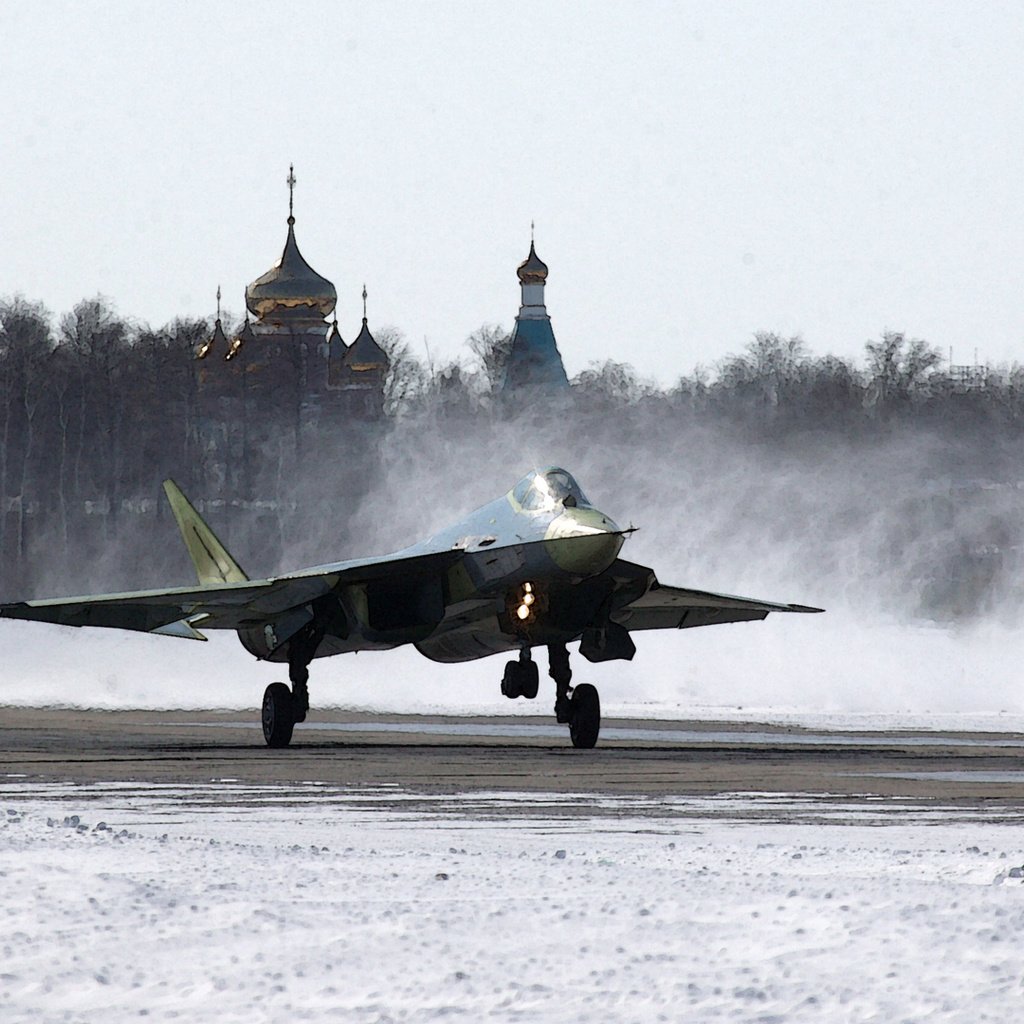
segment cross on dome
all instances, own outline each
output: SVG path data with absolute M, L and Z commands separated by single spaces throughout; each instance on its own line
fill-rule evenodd
M 299 251 L 294 232 L 294 188 L 297 181 L 294 172 L 294 165 L 290 164 L 287 182 L 289 189 L 289 201 L 288 232 L 283 254 L 274 267 L 249 285 L 246 290 L 246 306 L 261 322 L 268 318 L 286 317 L 294 323 L 296 317 L 317 321 L 334 311 L 337 295 L 334 285 L 311 268 Z

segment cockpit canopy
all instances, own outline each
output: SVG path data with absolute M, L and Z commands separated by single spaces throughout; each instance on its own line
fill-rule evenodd
M 527 511 L 556 511 L 562 508 L 585 507 L 592 507 L 590 502 L 570 473 L 558 467 L 550 467 L 546 469 L 533 471 L 516 485 L 512 492 L 512 496 L 516 503 Z

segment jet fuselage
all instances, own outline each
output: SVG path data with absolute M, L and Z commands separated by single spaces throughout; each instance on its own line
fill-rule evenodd
M 330 624 L 316 653 L 317 658 L 356 650 L 387 649 L 413 642 L 425 657 L 444 662 L 466 661 L 496 653 L 573 640 L 591 624 L 611 590 L 607 580 L 587 587 L 616 560 L 625 536 L 612 519 L 592 506 L 568 472 L 557 468 L 531 473 L 511 491 L 426 540 L 388 556 L 384 564 L 409 560 L 409 572 L 356 583 L 340 582 L 331 595 L 321 599 L 316 613 Z M 289 633 L 291 624 L 282 622 L 280 631 L 271 627 L 239 630 L 240 641 L 255 656 L 270 660 L 287 661 L 287 651 L 277 645 L 277 636 Z M 327 574 L 354 565 L 349 562 L 317 566 L 302 573 Z M 446 554 L 450 555 L 451 566 L 437 571 Z

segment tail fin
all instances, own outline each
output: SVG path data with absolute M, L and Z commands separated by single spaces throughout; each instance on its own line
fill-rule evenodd
M 200 585 L 246 582 L 249 578 L 174 482 L 168 478 L 163 486 L 186 546 L 195 566 Z

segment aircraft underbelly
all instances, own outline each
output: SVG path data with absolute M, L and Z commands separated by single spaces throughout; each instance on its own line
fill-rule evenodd
M 443 663 L 453 663 L 469 661 L 518 649 L 520 645 L 518 639 L 503 632 L 498 620 L 496 616 L 489 621 L 446 631 L 440 631 L 415 645 L 418 651 L 430 660 Z
M 475 616 L 465 611 L 460 615 L 449 614 L 432 634 L 415 645 L 421 654 L 437 662 L 462 662 L 522 649 L 567 643 L 576 639 L 597 619 L 611 586 L 607 581 L 596 579 L 576 584 L 539 582 L 534 591 L 541 609 L 536 618 L 530 616 L 528 621 L 520 621 L 514 613 L 514 605 L 503 601 L 496 613 L 492 602 L 480 602 L 480 614 Z

